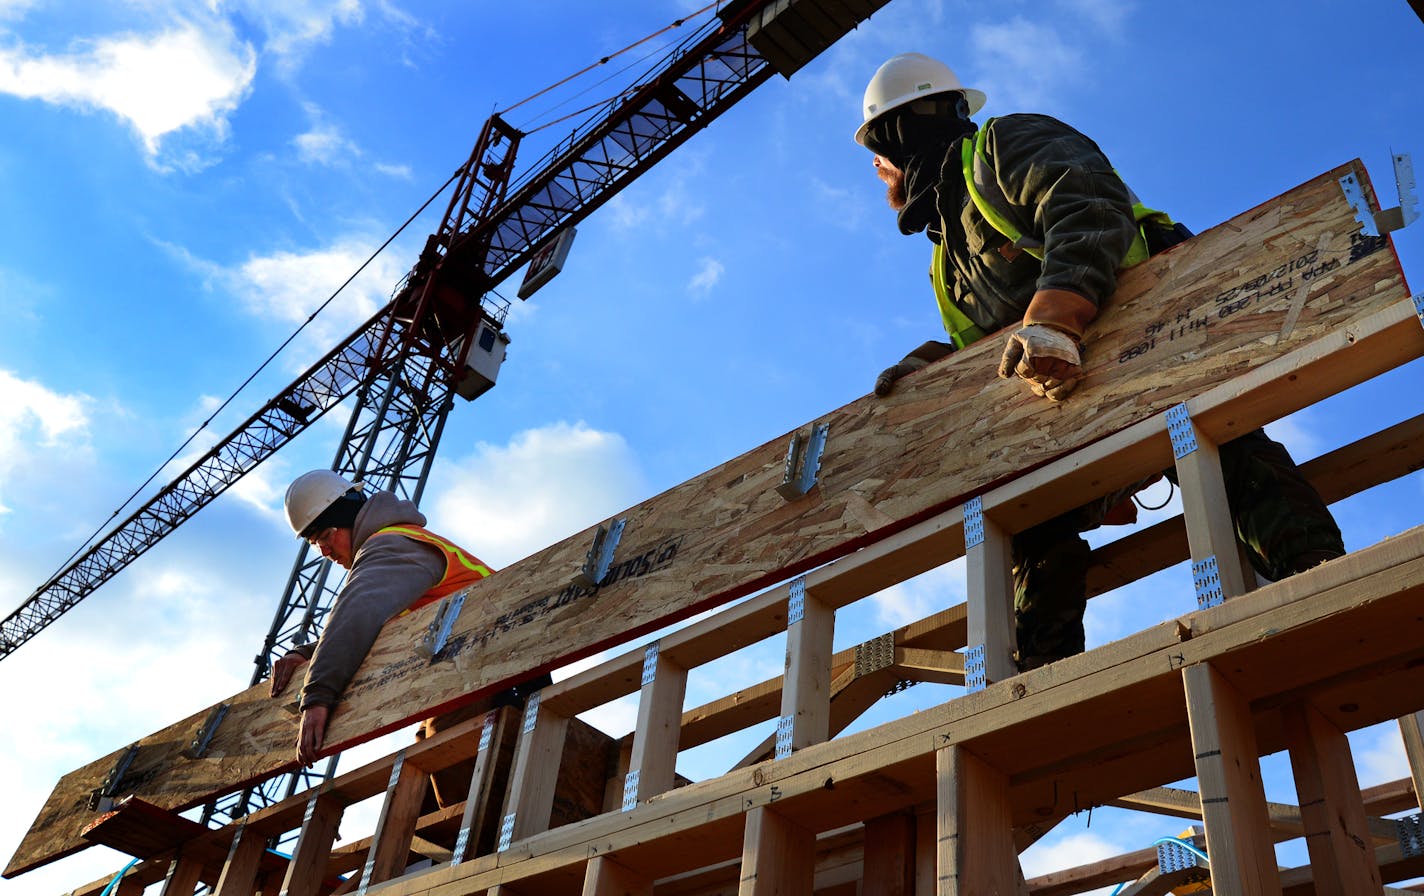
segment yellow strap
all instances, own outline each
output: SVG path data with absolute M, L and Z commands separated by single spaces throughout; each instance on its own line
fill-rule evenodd
M 948 290 L 947 253 L 942 245 L 934 245 L 930 270 L 933 290 L 945 329 L 956 349 L 960 349 L 984 337 L 984 331 L 961 311 L 950 298 Z
M 426 530 L 414 527 L 394 525 L 377 530 L 372 536 L 388 533 L 398 534 L 424 542 L 441 549 L 449 556 L 453 556 L 464 568 L 484 576 L 492 575 L 490 568 L 481 563 L 472 562 L 459 547 Z

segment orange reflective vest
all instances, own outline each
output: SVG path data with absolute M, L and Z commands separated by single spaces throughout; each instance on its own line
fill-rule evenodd
M 393 525 L 377 530 L 371 537 L 388 533 L 400 535 L 429 545 L 442 552 L 445 558 L 445 570 L 440 580 L 398 615 L 406 615 L 412 611 L 441 599 L 471 584 L 492 574 L 492 570 L 478 559 L 451 542 L 421 527 L 410 525 Z

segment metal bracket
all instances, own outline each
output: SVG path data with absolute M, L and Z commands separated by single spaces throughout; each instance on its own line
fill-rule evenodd
M 1199 856 L 1180 844 L 1169 841 L 1157 844 L 1157 857 L 1159 873 L 1164 874 L 1177 873 L 1205 866 Z
M 479 744 L 477 750 L 478 753 L 485 753 L 491 748 L 497 713 L 494 711 L 487 713 L 483 722 Z
M 981 544 L 984 540 L 985 535 L 982 497 L 976 496 L 963 505 L 964 533 L 966 550 Z
M 788 715 L 779 718 L 776 730 L 775 741 L 775 759 L 781 759 L 790 756 L 793 751 L 792 741 L 794 728 L 794 716 Z
M 1223 603 L 1225 599 L 1221 584 L 1217 560 L 1214 554 L 1201 561 L 1193 561 L 1191 569 L 1196 596 L 1200 610 L 1217 606 Z
M 471 831 L 469 826 L 462 826 L 455 845 L 450 862 L 451 866 L 459 865 L 464 860 L 465 854 L 468 848 Z
M 1419 217 L 1415 178 L 1411 158 L 1408 153 L 1391 153 L 1392 157 L 1397 191 L 1401 204 L 1394 208 L 1375 212 L 1371 209 L 1361 184 L 1353 173 L 1340 177 L 1340 184 L 1347 201 L 1352 207 L 1365 235 L 1379 237 L 1409 225 Z
M 800 576 L 790 584 L 789 589 L 787 616 L 787 623 L 788 627 L 802 621 L 805 615 L 805 576 Z
M 455 621 L 463 606 L 465 592 L 458 592 L 442 600 L 417 649 L 420 653 L 433 661 L 446 644 Z
M 113 798 L 118 792 L 128 769 L 139 752 L 139 745 L 136 743 L 129 746 L 120 756 L 100 786 L 91 792 L 87 805 L 90 811 L 107 812 L 115 805 Z
M 502 820 L 497 848 L 497 851 L 504 851 L 508 849 L 511 844 L 514 825 L 515 823 L 516 813 L 508 813 Z
M 1404 857 L 1409 858 L 1424 855 L 1424 815 L 1417 814 L 1396 820 L 1399 841 Z
M 574 577 L 574 583 L 587 588 L 596 588 L 603 582 L 607 575 L 617 545 L 626 521 L 622 519 L 614 519 L 611 523 L 599 526 L 595 534 L 593 543 L 587 554 L 584 565 Z
M 893 633 L 887 633 L 855 646 L 854 663 L 854 676 L 858 678 L 892 666 L 895 661 L 895 642 Z
M 197 730 L 189 745 L 181 751 L 181 755 L 189 759 L 199 759 L 205 754 L 217 730 L 230 708 L 230 704 L 222 703 L 214 707 L 210 711 L 205 721 Z
M 537 691 L 527 696 L 523 722 L 522 733 L 527 735 L 533 731 L 536 726 L 541 695 L 542 691 Z
M 1197 450 L 1198 445 L 1187 407 L 1184 402 L 1168 409 L 1166 413 L 1166 419 L 1169 437 L 1171 441 L 1175 458 L 1180 459 Z
M 987 667 L 985 657 L 985 645 L 981 643 L 968 648 L 965 654 L 965 684 L 967 692 L 971 693 L 983 690 L 987 687 Z
M 829 430 L 828 424 L 823 423 L 814 426 L 809 438 L 804 440 L 799 433 L 793 435 L 786 457 L 783 478 L 775 490 L 787 500 L 792 500 L 806 494 L 816 483 Z
M 1424 323 L 1424 293 L 1420 293 L 1412 297 L 1416 310 L 1416 314 L 1420 320 L 1422 326 Z
M 632 770 L 626 775 L 624 784 L 621 811 L 629 811 L 637 806 L 638 800 L 637 793 L 640 780 L 640 770 Z
M 641 681 L 641 686 L 647 686 L 653 683 L 656 677 L 656 670 L 660 651 L 659 642 L 652 642 L 645 650 Z

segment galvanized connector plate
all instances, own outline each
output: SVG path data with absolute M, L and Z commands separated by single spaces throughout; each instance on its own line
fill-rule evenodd
M 587 588 L 596 588 L 604 581 L 611 565 L 615 550 L 626 522 L 622 519 L 615 519 L 606 525 L 600 525 L 596 531 L 592 545 L 587 553 L 585 562 L 580 570 L 574 577 L 574 583 Z
M 1193 561 L 1192 566 L 1192 577 L 1199 608 L 1204 609 L 1217 606 L 1225 602 L 1216 556 L 1212 555 L 1201 561 Z
M 1375 217 L 1358 179 L 1353 173 L 1349 173 L 1339 179 L 1340 186 L 1348 203 L 1354 211 L 1356 220 L 1361 224 L 1362 232 L 1369 236 L 1380 236 L 1379 229 L 1376 224 Z
M 805 577 L 803 576 L 792 581 L 789 587 L 787 618 L 788 627 L 802 621 L 805 615 Z
M 653 642 L 646 648 L 641 677 L 641 686 L 648 686 L 656 680 L 656 672 L 659 655 L 659 642 Z
M 486 753 L 491 747 L 497 712 L 491 711 L 486 714 L 482 727 L 481 735 L 478 747 L 478 753 Z
M 443 599 L 439 605 L 434 616 L 427 629 L 418 648 L 421 654 L 433 661 L 446 644 L 455 622 L 462 608 L 465 596 L 463 592 L 458 592 Z
M 635 808 L 638 802 L 638 790 L 640 779 L 640 771 L 634 770 L 627 773 L 624 784 L 621 811 L 625 812 Z
M 221 703 L 211 709 L 203 725 L 199 727 L 189 745 L 181 751 L 181 755 L 190 759 L 197 759 L 202 757 L 206 752 L 217 730 L 231 707 L 229 703 Z
M 114 802 L 113 798 L 119 791 L 128 769 L 139 752 L 140 746 L 136 743 L 129 746 L 120 756 L 99 787 L 91 792 L 87 805 L 91 811 L 106 812 L 112 808 Z
M 776 731 L 775 744 L 775 759 L 781 759 L 790 756 L 794 750 L 792 744 L 794 725 L 794 716 L 787 715 L 779 718 Z
M 1194 430 L 1186 404 L 1182 403 L 1168 409 L 1165 414 L 1168 427 L 1168 432 L 1173 448 L 1175 458 L 1180 459 L 1195 451 L 1198 446 Z
M 1157 857 L 1160 874 L 1169 874 L 1188 870 L 1203 866 L 1200 857 L 1180 844 L 1172 842 L 1157 843 Z
M 965 684 L 967 692 L 976 692 L 987 688 L 987 667 L 985 657 L 985 644 L 977 644 L 967 649 L 965 655 Z
M 504 851 L 508 849 L 511 844 L 516 815 L 515 813 L 509 813 L 503 817 L 500 829 L 500 833 L 497 847 L 497 851 Z
M 854 675 L 859 678 L 893 665 L 895 661 L 895 645 L 893 633 L 887 633 L 855 646 Z
M 533 731 L 536 726 L 540 702 L 540 697 L 542 692 L 537 691 L 527 696 L 522 731 L 526 735 Z
M 452 866 L 460 864 L 464 859 L 468 848 L 471 830 L 469 826 L 462 826 L 453 851 L 450 863 Z
M 1424 293 L 1413 295 L 1412 299 L 1416 310 L 1416 314 L 1420 320 L 1422 326 L 1424 323 Z
M 828 424 L 823 423 L 813 426 L 810 437 L 803 440 L 800 433 L 793 435 L 785 460 L 782 481 L 775 489 L 785 499 L 792 500 L 806 494 L 816 483 L 829 430 Z
M 963 505 L 964 531 L 966 550 L 982 543 L 984 539 L 984 522 L 982 497 L 976 496 Z
M 1417 814 L 1396 820 L 1400 846 L 1404 857 L 1409 858 L 1424 855 L 1424 815 Z

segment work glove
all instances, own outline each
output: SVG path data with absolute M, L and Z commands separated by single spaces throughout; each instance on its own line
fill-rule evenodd
M 1087 298 L 1068 290 L 1038 290 L 1029 304 L 1022 327 L 1010 337 L 1001 359 L 998 374 L 1002 379 L 1017 376 L 1026 381 L 1033 394 L 1059 402 L 1072 392 L 1082 377 L 1082 362 L 1080 344 L 1084 329 L 1097 313 L 1097 307 Z
M 876 379 L 874 391 L 877 396 L 883 397 L 893 391 L 895 382 L 905 376 L 949 355 L 955 349 L 947 343 L 928 341 L 915 349 L 897 364 L 883 371 Z

